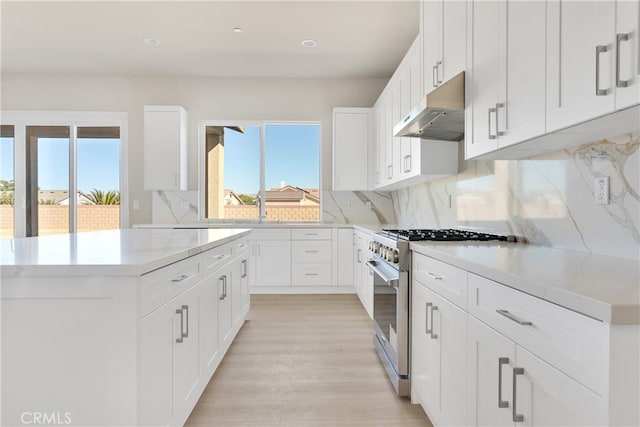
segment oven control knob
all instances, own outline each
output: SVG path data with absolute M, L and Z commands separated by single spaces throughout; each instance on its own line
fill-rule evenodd
M 380 256 L 384 259 L 386 259 L 387 253 L 387 248 L 384 246 L 382 246 L 380 252 Z
M 398 262 L 399 264 L 399 252 L 400 251 L 396 250 L 394 251 L 393 252 L 393 258 L 392 262 L 397 264 Z

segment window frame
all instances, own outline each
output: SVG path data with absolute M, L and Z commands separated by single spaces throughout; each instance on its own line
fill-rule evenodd
M 119 155 L 120 167 L 119 175 L 120 193 L 120 228 L 129 228 L 128 135 L 128 113 L 120 112 L 54 111 L 2 111 L 0 119 L 0 125 L 14 125 L 14 181 L 15 185 L 14 226 L 14 238 L 25 237 L 27 228 L 26 201 L 26 130 L 27 126 L 69 126 L 70 130 L 69 145 L 69 194 L 75 194 L 77 190 L 77 143 L 76 136 L 78 127 L 120 127 L 120 151 Z M 77 233 L 77 202 L 76 197 L 69 197 L 69 233 Z
M 269 221 L 265 214 L 266 208 L 265 203 L 261 204 L 258 218 L 248 219 L 206 218 L 206 198 L 205 191 L 206 169 L 205 162 L 206 136 L 205 127 L 210 126 L 228 126 L 233 125 L 247 127 L 261 127 L 260 152 L 260 172 L 259 176 L 260 188 L 259 192 L 261 199 L 265 201 L 266 181 L 266 127 L 272 125 L 317 125 L 319 129 L 318 158 L 319 167 L 318 180 L 319 204 L 319 221 L 298 221 L 305 224 L 315 224 L 322 223 L 323 217 L 322 164 L 322 122 L 318 120 L 297 121 L 275 120 L 199 120 L 198 125 L 198 221 L 216 224 L 258 224 L 262 223 L 283 224 L 289 223 L 284 221 Z M 297 223 L 297 220 L 290 223 Z

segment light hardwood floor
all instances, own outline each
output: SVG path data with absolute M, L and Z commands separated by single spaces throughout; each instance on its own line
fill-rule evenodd
M 355 295 L 252 295 L 250 319 L 244 325 L 187 421 L 186 426 L 265 427 L 397 427 L 432 426 L 420 406 L 411 404 L 409 399 L 398 397 L 389 382 L 373 346 L 370 320 Z

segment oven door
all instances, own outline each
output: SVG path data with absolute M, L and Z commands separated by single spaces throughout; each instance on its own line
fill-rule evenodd
M 408 329 L 409 311 L 408 280 L 408 272 L 396 269 L 384 261 L 371 260 L 366 263 L 374 275 L 374 293 L 373 297 L 374 303 L 373 317 L 374 330 L 377 340 L 377 344 L 381 347 L 392 366 L 395 373 L 399 378 L 408 378 L 408 345 L 409 333 Z

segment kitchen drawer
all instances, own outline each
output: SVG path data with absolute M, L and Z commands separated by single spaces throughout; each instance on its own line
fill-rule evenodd
M 329 263 L 320 264 L 316 263 L 312 263 L 310 264 L 293 264 L 292 269 L 292 282 L 293 286 L 326 286 L 331 285 L 331 264 Z
M 281 228 L 276 229 L 268 228 L 259 228 L 257 229 L 252 229 L 251 236 L 251 240 L 255 241 L 260 240 L 291 240 L 291 229 Z
M 608 337 L 608 329 L 604 323 L 485 278 L 469 273 L 469 313 L 572 378 L 602 396 L 607 391 L 606 376 Z
M 331 228 L 297 228 L 291 230 L 293 240 L 332 240 L 332 232 Z
M 210 273 L 214 272 L 231 260 L 233 253 L 234 245 L 235 241 L 206 251 L 201 254 L 203 266 L 206 273 Z
M 233 242 L 228 245 L 232 245 L 233 249 L 232 250 L 232 254 L 234 258 L 238 256 L 240 256 L 248 252 L 249 245 L 248 242 L 248 238 L 244 237 Z
M 204 275 L 199 274 L 203 271 L 202 257 L 198 256 L 194 256 L 140 276 L 140 316 L 142 317 L 169 301 L 184 291 L 196 284 Z
M 292 263 L 331 263 L 331 251 L 332 247 L 330 241 L 314 241 L 310 242 L 302 241 L 292 241 Z
M 413 279 L 421 283 L 440 295 L 462 308 L 466 310 L 467 304 L 467 273 L 466 271 L 426 256 L 413 252 L 412 270 Z

